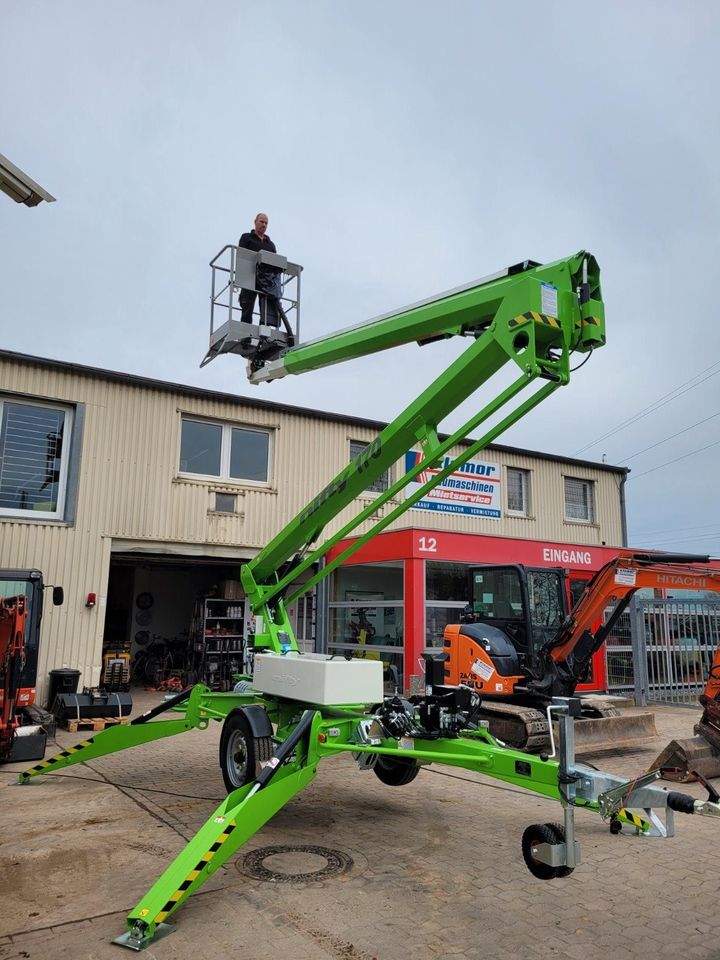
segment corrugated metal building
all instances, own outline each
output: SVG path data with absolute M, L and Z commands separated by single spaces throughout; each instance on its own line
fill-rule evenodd
M 251 558 L 345 465 L 358 446 L 372 441 L 384 424 L 220 393 L 0 350 L 0 567 L 39 568 L 48 582 L 65 586 L 66 604 L 45 611 L 38 683 L 41 698 L 48 669 L 65 666 L 82 670 L 82 683 L 95 686 L 101 677 L 103 642 L 129 642 L 141 631 L 166 637 L 182 635 L 190 626 L 194 602 L 224 580 L 237 579 L 240 562 Z M 503 505 L 499 519 L 410 510 L 398 525 L 596 546 L 624 544 L 623 469 L 495 445 L 486 454 L 502 468 Z M 299 640 L 312 641 L 310 619 L 300 610 Z M 348 510 L 336 519 L 332 529 L 339 529 L 357 510 Z M 393 480 L 404 466 L 397 463 L 390 472 Z M 86 606 L 89 594 L 96 594 L 96 605 Z M 145 594 L 144 610 L 135 602 Z

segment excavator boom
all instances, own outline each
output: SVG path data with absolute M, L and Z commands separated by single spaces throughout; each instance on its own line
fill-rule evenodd
M 624 551 L 598 571 L 588 584 L 575 607 L 569 620 L 546 646 L 546 651 L 555 664 L 566 662 L 576 651 L 580 643 L 589 632 L 593 641 L 583 653 L 583 662 L 600 647 L 606 638 L 612 625 L 635 593 L 642 588 L 657 590 L 678 589 L 720 592 L 720 568 L 712 567 L 708 556 L 700 556 Z M 612 620 L 595 630 L 592 629 L 602 618 L 604 612 L 612 602 L 620 605 L 613 612 Z

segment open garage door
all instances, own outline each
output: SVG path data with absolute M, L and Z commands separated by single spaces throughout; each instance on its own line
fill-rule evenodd
M 241 562 L 233 558 L 205 558 L 160 554 L 123 552 L 111 554 L 107 606 L 103 642 L 104 673 L 108 672 L 110 663 L 114 664 L 114 684 L 131 682 L 143 686 L 170 690 L 200 679 L 201 647 L 206 629 L 203 618 L 208 599 L 237 598 L 237 604 L 218 602 L 212 612 L 221 615 L 243 611 L 235 632 L 241 636 L 245 633 L 244 612 L 239 578 Z M 243 665 L 235 659 L 233 670 L 240 673 Z M 104 686 L 114 685 L 104 676 Z
M 111 554 L 105 623 L 103 637 L 103 686 L 124 688 L 129 684 L 171 691 L 189 683 L 202 682 L 214 689 L 230 689 L 235 675 L 252 669 L 246 640 L 253 629 L 253 620 L 245 604 L 240 579 L 241 559 L 224 557 L 205 557 L 123 550 Z M 314 650 L 315 628 L 315 600 L 311 594 L 301 598 L 288 610 L 300 643 L 305 650 Z

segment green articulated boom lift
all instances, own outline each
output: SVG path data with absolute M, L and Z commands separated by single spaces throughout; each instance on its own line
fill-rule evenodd
M 425 693 L 410 697 L 384 694 L 382 662 L 299 653 L 286 607 L 448 476 L 570 379 L 572 355 L 587 354 L 606 342 L 598 265 L 591 254 L 583 252 L 546 265 L 527 261 L 474 283 L 313 342 L 298 343 L 283 313 L 284 330 L 233 320 L 233 277 L 228 282 L 229 321 L 211 333 L 211 348 L 204 362 L 228 351 L 245 357 L 254 384 L 302 373 L 405 344 L 428 344 L 451 337 L 464 337 L 468 347 L 372 443 L 334 478 L 241 572 L 242 583 L 256 620 L 253 673 L 232 692 L 217 693 L 199 684 L 123 726 L 112 727 L 24 771 L 18 780 L 25 784 L 70 765 L 221 721 L 220 767 L 229 794 L 127 917 L 127 931 L 114 942 L 138 951 L 174 929 L 170 917 L 223 863 L 314 778 L 321 759 L 350 752 L 361 771 L 372 771 L 387 786 L 402 786 L 413 781 L 424 764 L 439 763 L 470 770 L 558 801 L 563 811 L 563 824 L 534 824 L 524 832 L 520 849 L 531 873 L 543 879 L 566 877 L 580 861 L 580 846 L 575 837 L 574 813 L 579 807 L 608 821 L 613 833 L 626 827 L 639 836 L 672 837 L 674 811 L 720 817 L 720 798 L 711 790 L 707 801 L 661 789 L 652 783 L 658 773 L 640 775 L 630 782 L 576 762 L 573 725 L 580 703 L 574 698 L 555 698 L 548 709 L 558 721 L 558 744 L 551 754 L 534 755 L 509 748 L 491 736 L 485 724 L 477 719 L 481 698 L 467 687 L 445 685 L 442 657 L 426 657 Z M 420 462 L 334 535 L 321 539 L 324 528 L 393 463 L 418 444 L 422 450 Z M 485 384 L 491 395 L 463 427 L 446 437 L 438 434 L 438 424 Z M 331 563 L 317 564 L 332 546 L 387 504 L 379 520 Z M 426 470 L 446 464 L 414 493 L 398 503 L 398 493 Z M 489 380 L 506 365 L 517 376 L 494 395 Z M 478 431 L 482 434 L 454 453 L 461 441 Z M 291 586 L 307 573 L 301 588 Z

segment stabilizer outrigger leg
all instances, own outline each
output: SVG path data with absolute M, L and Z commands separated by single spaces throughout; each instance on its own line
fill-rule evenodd
M 28 784 L 32 778 L 55 772 L 60 769 L 169 736 L 198 728 L 204 729 L 209 724 L 209 716 L 201 705 L 202 698 L 211 692 L 204 685 L 196 685 L 132 720 L 130 724 L 110 726 L 100 733 L 41 762 L 19 773 L 18 784 Z M 179 719 L 149 722 L 157 716 L 186 701 L 187 706 L 184 716 Z
M 252 836 L 314 778 L 319 760 L 317 749 L 311 746 L 317 743 L 316 728 L 321 720 L 320 714 L 308 709 L 288 738 L 280 745 L 254 781 L 229 794 L 145 896 L 127 917 L 128 931 L 112 942 L 137 951 L 174 931 L 173 925 L 166 922 L 168 917 Z M 289 764 L 282 766 L 294 752 L 296 758 Z

